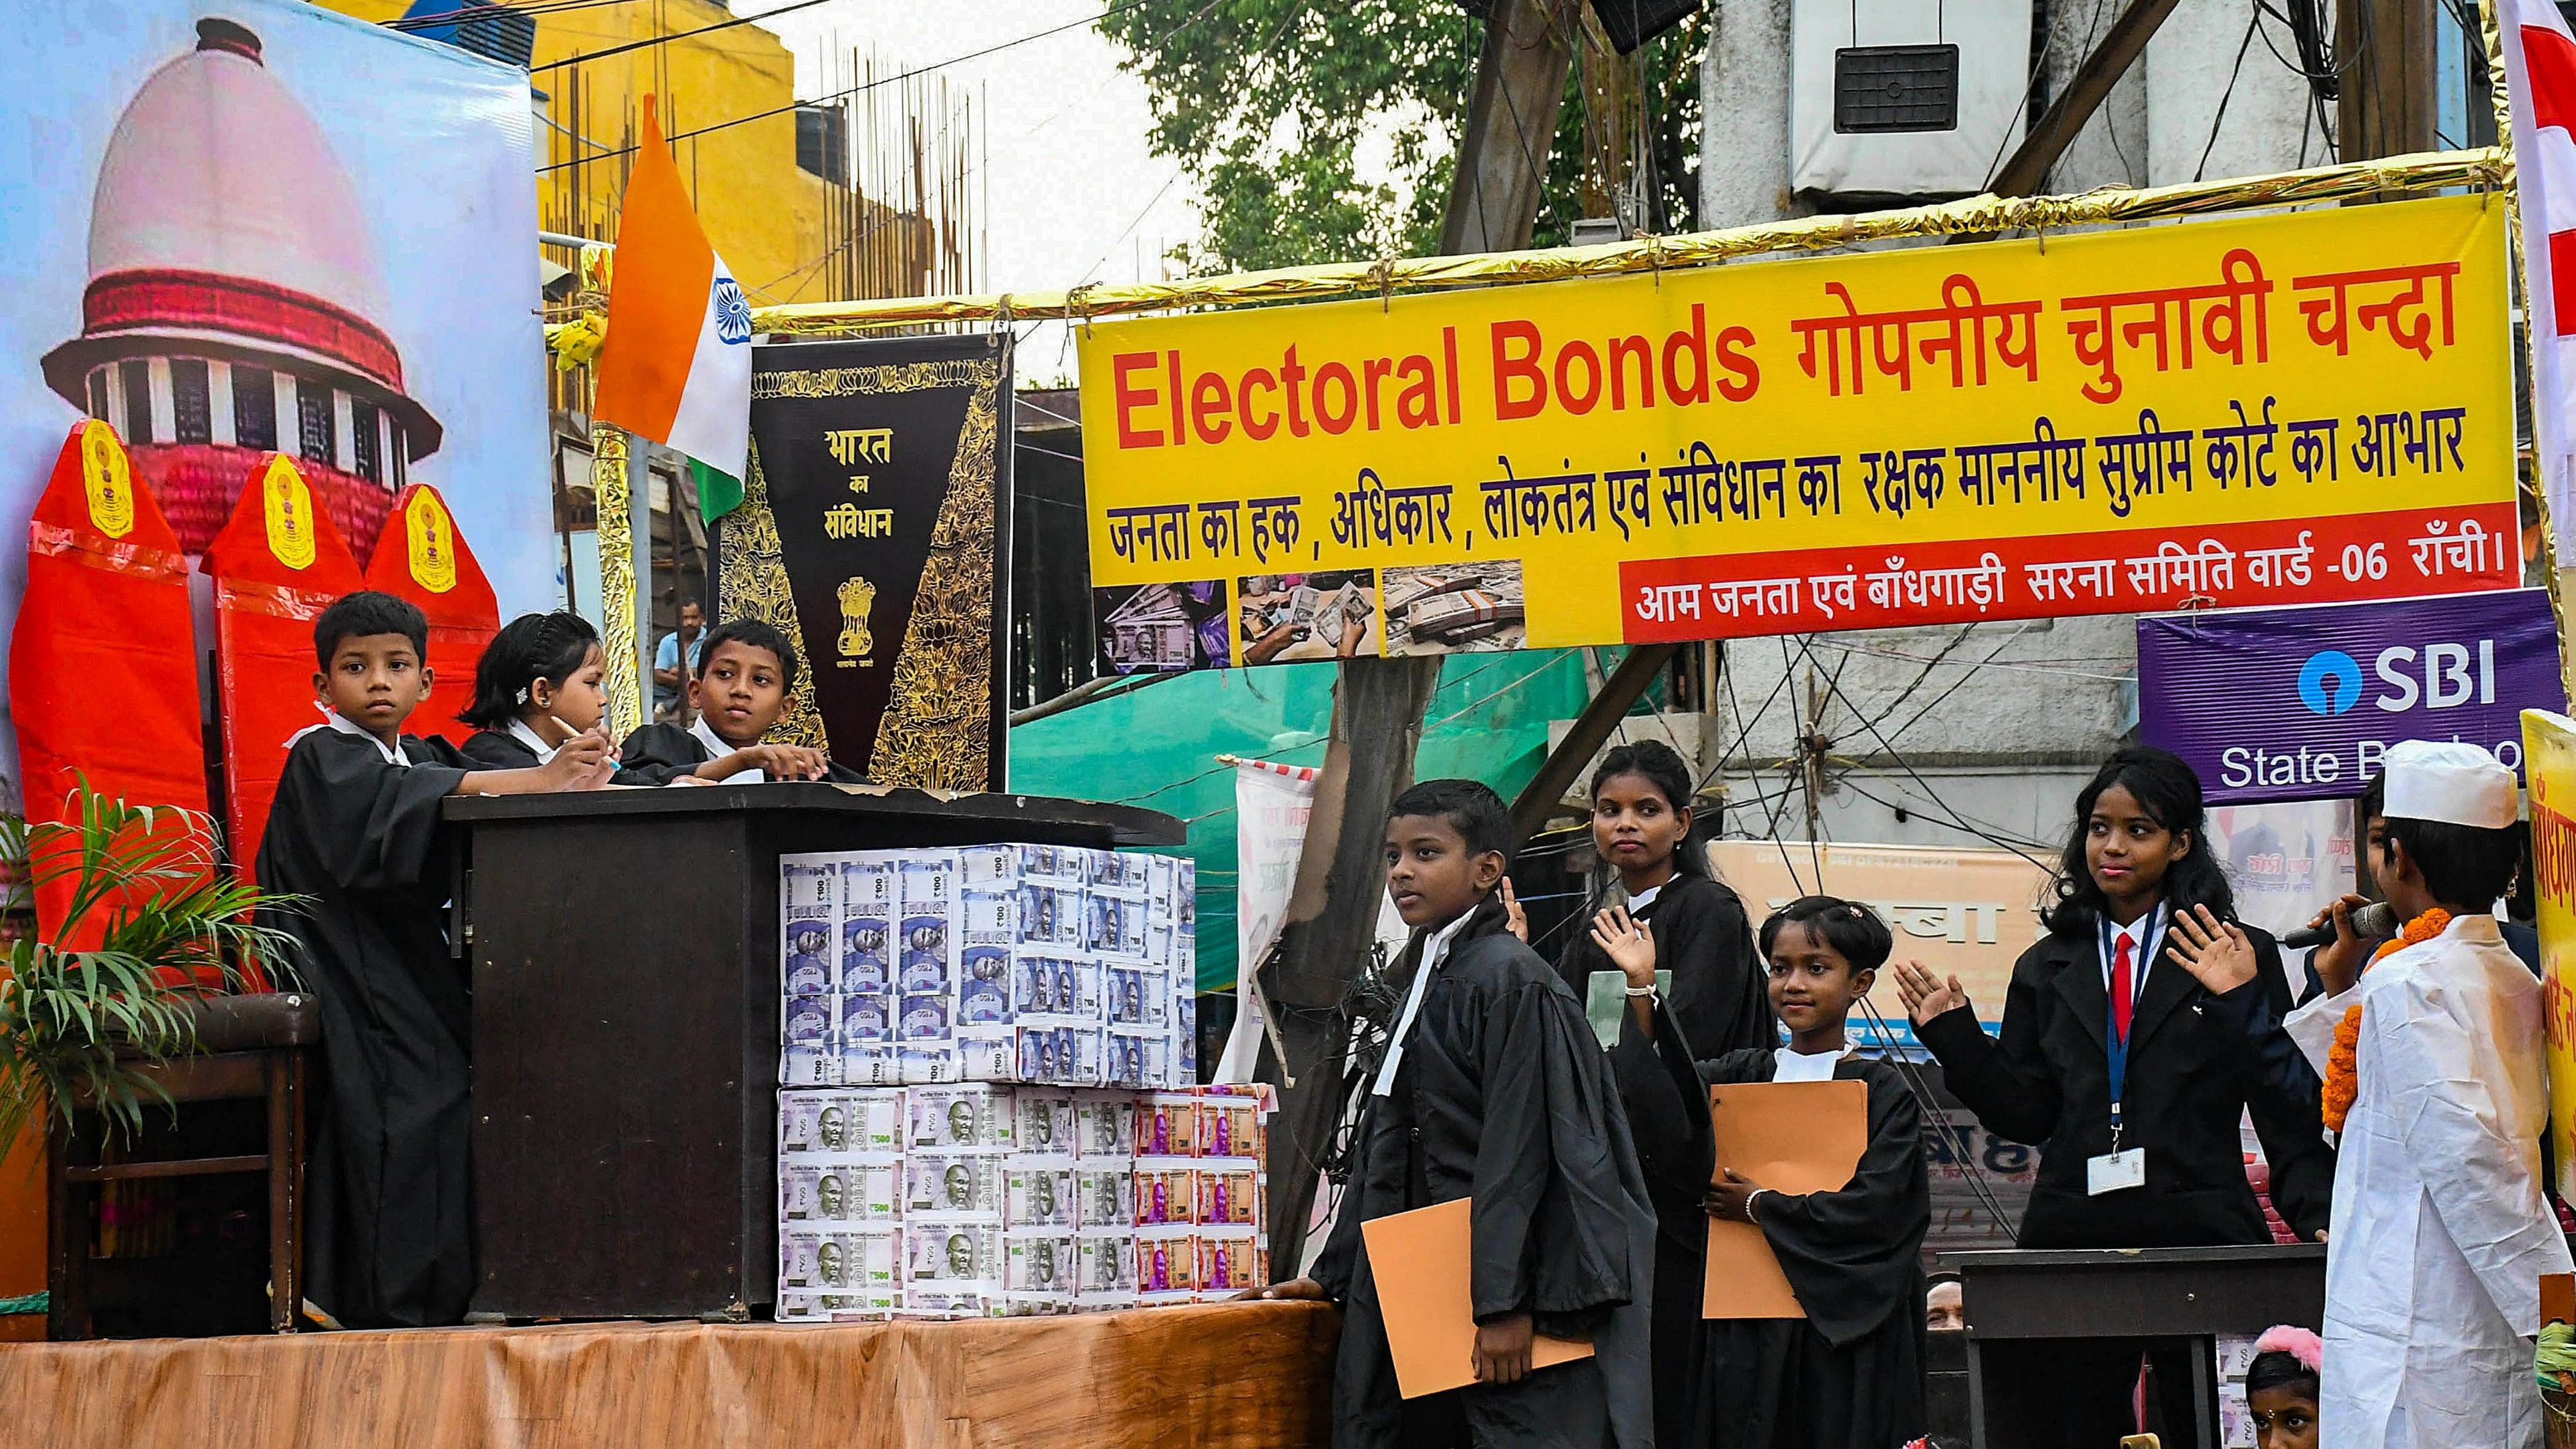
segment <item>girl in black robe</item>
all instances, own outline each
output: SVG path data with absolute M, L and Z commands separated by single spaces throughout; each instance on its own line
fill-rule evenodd
M 458 719 L 477 728 L 460 749 L 468 760 L 495 769 L 533 768 L 548 761 L 570 739 L 599 728 L 605 715 L 604 656 L 596 629 L 576 613 L 560 612 L 523 615 L 501 628 L 477 664 L 474 698 Z
M 1667 1009 L 1693 1050 L 1712 1057 L 1740 1049 L 1767 1049 L 1776 1041 L 1776 1028 L 1747 915 L 1735 891 L 1713 877 L 1700 844 L 1691 838 L 1693 781 L 1680 755 L 1661 741 L 1649 740 L 1609 750 L 1591 783 L 1593 841 L 1601 858 L 1620 873 L 1628 918 L 1649 928 L 1658 967 L 1672 974 Z M 1676 1213 L 1659 1215 L 1654 1350 L 1659 1441 L 1681 1444 L 1687 1405 L 1683 1390 L 1700 1358 L 1702 1258 L 1705 1236 L 1696 1186 L 1683 1195 Z M 1579 931 L 1558 960 L 1558 970 L 1579 999 L 1586 999 L 1593 973 L 1620 969 L 1590 934 Z
M 1740 1050 L 1693 1060 L 1685 1030 L 1648 996 L 1634 996 L 1613 1060 L 1666 1238 L 1687 1229 L 1704 1245 L 1709 1216 L 1760 1225 L 1806 1315 L 1804 1319 L 1706 1321 L 1687 1386 L 1688 1407 L 1667 1449 L 1886 1449 L 1924 1433 L 1924 1281 L 1919 1254 L 1931 1220 L 1919 1105 L 1895 1066 L 1851 1055 L 1844 1022 L 1893 946 L 1888 928 L 1866 907 L 1830 897 L 1808 897 L 1771 916 L 1762 929 L 1771 1004 L 1791 1031 L 1787 1048 Z M 1850 1184 L 1837 1191 L 1795 1195 L 1772 1191 L 1713 1161 L 1709 1085 L 1827 1078 L 1867 1084 L 1869 1141 Z M 1652 983 L 1652 943 L 1632 922 L 1607 912 L 1595 935 L 1634 983 Z M 1694 1279 L 1688 1302 L 1699 1312 L 1700 1284 Z
M 1687 766 L 1670 745 L 1649 740 L 1610 749 L 1591 782 L 1592 830 L 1597 853 L 1620 877 L 1629 916 L 1651 928 L 1660 968 L 1672 974 L 1667 1004 L 1695 1050 L 1707 1055 L 1774 1044 L 1776 1031 L 1746 911 L 1735 891 L 1715 878 L 1700 844 L 1691 838 L 1693 785 Z M 1559 957 L 1558 968 L 1579 999 L 1586 1000 L 1592 974 L 1619 968 L 1588 935 L 1580 931 Z

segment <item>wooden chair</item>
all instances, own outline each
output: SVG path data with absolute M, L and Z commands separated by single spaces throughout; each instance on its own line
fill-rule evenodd
M 219 996 L 196 1002 L 199 1053 L 149 1069 L 175 1103 L 265 1099 L 268 1148 L 263 1154 L 101 1163 L 95 1133 L 56 1131 L 49 1156 L 49 1337 L 60 1342 L 93 1336 L 88 1281 L 100 1183 L 162 1177 L 263 1173 L 268 1177 L 270 1326 L 277 1333 L 295 1332 L 302 1300 L 306 1061 L 320 1034 L 319 1003 L 309 992 Z

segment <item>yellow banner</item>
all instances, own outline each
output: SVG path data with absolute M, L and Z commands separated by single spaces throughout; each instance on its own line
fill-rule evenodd
M 1125 321 L 1079 329 L 1092 565 L 1110 664 L 1170 669 L 1302 657 L 1683 639 L 1999 618 L 2404 596 L 2508 586 L 2519 573 L 2503 206 L 2472 196 L 2016 241 L 1726 265 L 1662 274 Z
M 2542 969 L 2550 1103 L 2549 1128 L 2561 1197 L 2576 1196 L 2576 721 L 2548 711 L 2527 710 L 2522 713 L 2527 775 L 2532 857 Z

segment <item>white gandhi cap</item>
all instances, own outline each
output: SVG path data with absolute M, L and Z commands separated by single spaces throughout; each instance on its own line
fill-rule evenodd
M 2518 789 L 2515 774 L 2481 747 L 2464 743 L 2409 740 L 2390 746 L 2384 754 L 2385 813 L 2387 817 L 2436 821 L 2490 829 L 2510 827 L 2518 820 Z

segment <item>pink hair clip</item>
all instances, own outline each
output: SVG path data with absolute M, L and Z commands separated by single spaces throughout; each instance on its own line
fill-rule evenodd
M 2282 1324 L 2267 1329 L 2256 1342 L 2255 1353 L 2283 1352 L 2292 1355 L 2310 1374 L 2321 1374 L 2322 1356 L 2322 1341 L 2315 1332 L 2293 1325 Z

